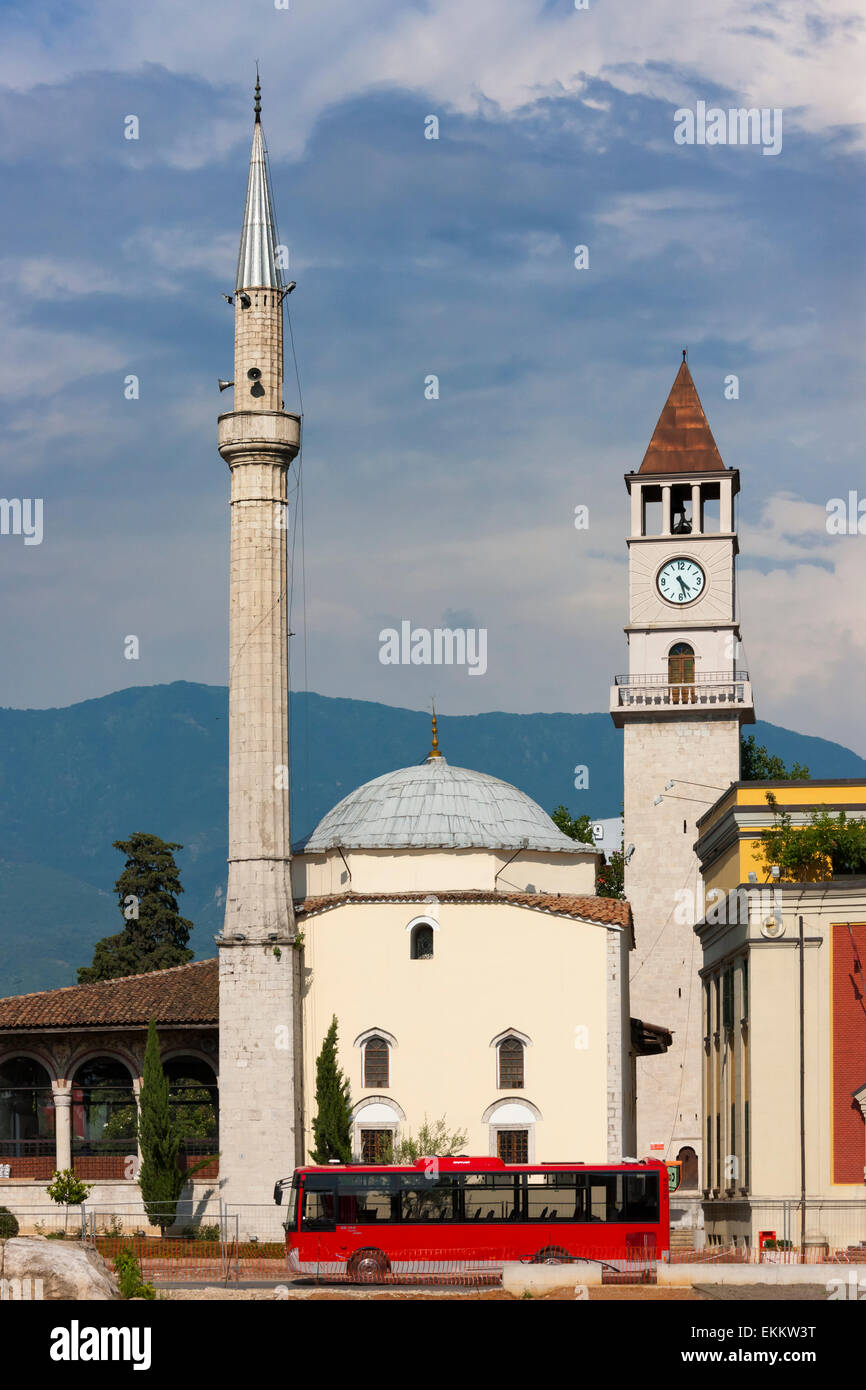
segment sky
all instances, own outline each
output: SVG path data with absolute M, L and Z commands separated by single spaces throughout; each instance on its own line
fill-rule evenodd
M 864 499 L 864 29 L 854 4 L 589 0 L 584 10 L 565 0 L 366 0 L 271 0 L 48 4 L 0 4 L 0 152 L 2 183 L 0 395 L 4 418 L 1 496 L 42 502 L 42 543 L 0 534 L 0 706 L 61 706 L 132 685 L 227 679 L 228 470 L 216 451 L 217 379 L 231 377 L 233 316 L 221 293 L 232 290 L 249 155 L 256 59 L 279 229 L 297 287 L 289 302 L 302 398 L 288 354 L 285 406 L 304 410 L 303 517 L 293 529 L 292 684 L 322 693 L 453 713 L 605 710 L 612 674 L 627 670 L 627 471 L 638 468 L 685 348 L 723 460 L 741 472 L 739 589 L 745 664 L 752 675 L 758 717 L 866 750 L 861 714 L 866 628 L 861 618 L 866 534 L 829 534 L 827 503 Z M 382 664 L 380 632 L 402 624 L 486 630 L 486 668 Z M 675 112 L 697 106 L 781 110 L 782 146 L 677 143 Z M 575 529 L 575 507 L 589 507 L 589 528 Z M 588 247 L 588 266 L 576 268 L 575 247 Z

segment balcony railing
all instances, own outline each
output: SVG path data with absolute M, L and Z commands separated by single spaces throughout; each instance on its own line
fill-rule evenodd
M 720 706 L 751 705 L 751 689 L 748 672 L 744 670 L 696 673 L 691 681 L 671 681 L 667 673 L 622 674 L 615 676 L 611 697 L 612 709 L 628 707 Z

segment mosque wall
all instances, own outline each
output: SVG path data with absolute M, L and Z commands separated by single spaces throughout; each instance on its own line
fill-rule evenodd
M 431 959 L 411 959 L 411 924 L 418 914 L 418 904 L 347 904 L 304 920 L 305 1143 L 308 1156 L 315 1094 L 315 1061 L 333 1014 L 338 1018 L 340 1062 L 350 1081 L 352 1101 L 374 1127 L 395 1116 L 403 1133 L 444 1116 L 450 1130 L 467 1130 L 466 1153 L 496 1153 L 496 1116 L 491 1107 L 514 1102 L 530 1117 L 530 1160 L 608 1161 L 608 1010 L 613 999 L 619 1007 L 619 989 L 607 990 L 609 937 L 621 941 L 621 930 L 505 904 L 438 904 Z M 516 1090 L 498 1087 L 496 1040 L 511 1029 L 526 1040 L 524 1086 Z M 389 1039 L 389 1086 L 364 1087 L 363 1043 L 372 1031 Z M 365 1121 L 360 1111 L 357 1139 Z
M 345 850 L 296 857 L 293 863 L 293 891 L 295 900 L 351 892 L 360 893 L 421 892 L 433 895 L 438 891 L 469 889 L 488 891 L 564 894 L 579 896 L 594 896 L 596 867 L 599 856 L 594 850 L 562 855 L 527 851 L 514 856 L 509 852 L 477 849 L 402 850 Z

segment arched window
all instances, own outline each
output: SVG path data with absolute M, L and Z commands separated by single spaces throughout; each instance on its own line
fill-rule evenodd
M 135 1149 L 136 1135 L 136 1104 L 129 1070 L 121 1061 L 107 1056 L 83 1062 L 77 1069 L 72 1084 L 72 1116 L 73 1154 L 113 1153 L 126 1154 Z
M 405 1113 L 396 1101 L 379 1096 L 363 1099 L 353 1108 L 352 1117 L 353 1153 L 355 1162 L 370 1163 L 393 1163 L 394 1144 L 399 1126 L 405 1119 Z M 366 1204 L 375 1204 L 375 1198 Z
M 215 1074 L 209 1063 L 199 1058 L 182 1056 L 169 1059 L 163 1066 L 169 1082 L 169 1098 L 172 1117 L 182 1138 L 182 1146 L 185 1152 L 200 1155 L 218 1152 L 218 1091 Z
M 49 1155 L 55 1152 L 54 1129 L 54 1107 L 50 1077 L 45 1067 L 37 1061 L 22 1057 L 12 1057 L 0 1064 L 0 1156 L 22 1158 L 29 1155 Z
M 535 1159 L 535 1134 L 536 1122 L 542 1119 L 541 1113 L 535 1105 L 524 1098 L 515 1099 L 497 1101 L 487 1108 L 482 1116 L 482 1123 L 488 1124 L 490 1136 L 490 1154 L 499 1156 L 505 1163 L 533 1163 Z
M 390 1084 L 390 1069 L 389 1044 L 382 1036 L 374 1035 L 365 1042 L 363 1049 L 363 1087 L 377 1089 L 388 1088 Z
M 524 1078 L 525 1072 L 524 1066 L 525 1048 L 521 1040 L 513 1036 L 508 1036 L 497 1045 L 497 1086 L 501 1089 L 523 1089 L 525 1082 Z
M 425 960 L 432 959 L 434 954 L 434 929 L 430 923 L 421 922 L 415 925 L 412 929 L 410 937 L 410 952 L 412 960 Z
M 680 1185 L 682 1189 L 697 1190 L 698 1186 L 698 1159 L 695 1150 L 690 1146 L 685 1146 L 678 1152 L 677 1158 L 682 1164 Z
M 688 643 L 680 642 L 673 645 L 668 656 L 668 680 L 670 684 L 687 683 L 693 683 L 695 671 L 694 650 Z
M 695 659 L 694 649 L 687 643 L 681 642 L 673 645 L 668 656 L 668 682 L 671 687 L 670 696 L 672 703 L 692 703 L 694 699 Z

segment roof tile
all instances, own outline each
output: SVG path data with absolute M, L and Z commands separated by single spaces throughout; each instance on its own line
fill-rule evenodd
M 0 1031 L 61 1027 L 66 1028 L 147 1024 L 152 1017 L 161 1025 L 189 1023 L 216 1024 L 218 1019 L 218 963 L 215 958 L 149 973 L 0 999 Z
M 437 903 L 464 903 L 505 904 L 587 920 L 602 925 L 628 926 L 631 921 L 631 910 L 629 902 L 605 897 L 550 894 L 512 893 L 477 890 L 452 890 L 436 893 Z M 430 901 L 430 895 L 421 893 L 348 893 L 310 897 L 295 905 L 297 916 L 305 918 L 350 903 L 363 904 L 386 903 L 422 903 Z

